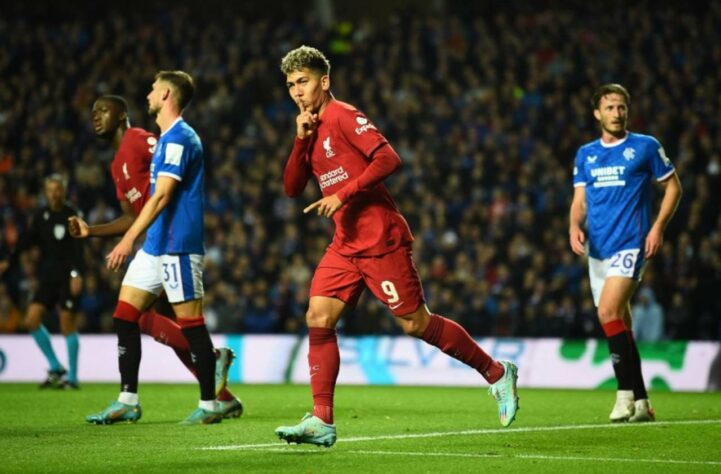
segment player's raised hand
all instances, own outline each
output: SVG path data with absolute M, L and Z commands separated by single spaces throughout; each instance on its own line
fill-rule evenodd
M 318 215 L 330 218 L 343 206 L 342 201 L 334 193 L 333 195 L 325 197 L 317 201 L 306 207 L 303 211 L 306 214 L 316 209 Z
M 123 238 L 106 257 L 106 264 L 107 268 L 113 271 L 118 271 L 124 264 L 131 253 L 132 252 L 133 242 L 125 238 Z
M 578 255 L 585 255 L 585 233 L 578 227 L 573 226 L 569 231 L 569 237 L 570 245 L 574 253 Z
M 318 113 L 312 113 L 300 100 L 298 104 L 300 112 L 296 119 L 297 129 L 297 137 L 300 139 L 306 139 L 313 135 L 318 125 Z
M 645 245 L 645 259 L 651 259 L 657 254 L 663 243 L 663 233 L 658 229 L 654 225 L 649 232 L 646 238 Z
M 75 238 L 85 238 L 89 236 L 89 226 L 81 217 L 73 216 L 68 218 L 68 227 L 70 235 Z

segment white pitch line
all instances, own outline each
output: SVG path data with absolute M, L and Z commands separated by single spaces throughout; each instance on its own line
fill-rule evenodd
M 418 452 L 392 451 L 362 450 L 351 450 L 342 452 L 345 454 L 382 455 L 428 457 L 449 457 L 472 458 L 493 458 L 500 459 L 507 458 L 574 461 L 609 462 L 640 463 L 671 464 L 710 465 L 721 465 L 721 461 L 703 461 L 664 459 L 624 458 L 596 457 L 568 456 L 556 456 L 525 454 L 511 454 L 507 455 L 485 454 L 463 453 Z
M 337 443 L 349 443 L 369 441 L 415 439 L 454 436 L 478 435 L 491 434 L 495 435 L 502 434 L 530 433 L 577 430 L 635 428 L 661 426 L 702 425 L 713 424 L 721 424 L 721 420 L 696 420 L 674 421 L 660 421 L 648 423 L 587 424 L 509 428 L 469 430 L 444 432 L 436 432 L 390 435 L 352 437 L 338 439 Z M 231 450 L 271 448 L 284 446 L 281 441 L 274 443 L 267 443 L 203 447 L 195 449 L 206 450 Z

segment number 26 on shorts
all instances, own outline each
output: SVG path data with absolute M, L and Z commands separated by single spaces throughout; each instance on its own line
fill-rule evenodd
M 631 277 L 634 275 L 640 249 L 629 249 L 620 251 L 610 258 L 610 262 L 607 276 L 618 276 Z

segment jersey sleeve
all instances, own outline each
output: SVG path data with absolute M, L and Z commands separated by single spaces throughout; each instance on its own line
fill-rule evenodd
M 337 194 L 338 198 L 344 203 L 361 191 L 366 190 L 379 183 L 396 171 L 401 165 L 401 159 L 389 144 L 385 144 L 373 152 L 371 164 L 365 169 L 361 175 L 347 183 Z
M 573 178 L 573 183 L 574 187 L 586 186 L 587 179 L 583 163 L 581 149 L 579 149 L 577 153 L 574 161 Z
M 354 110 L 348 110 L 338 114 L 338 125 L 341 132 L 348 142 L 366 157 L 370 158 L 374 151 L 383 145 L 388 143 L 386 139 L 378 130 L 360 111 Z
M 157 176 L 166 176 L 181 182 L 192 157 L 190 148 L 186 143 L 169 142 L 164 145 Z
M 156 136 L 149 132 L 138 133 L 136 140 L 133 141 L 133 152 L 135 156 L 141 158 L 133 160 L 137 167 L 149 168 L 151 163 L 153 154 L 158 141 Z
M 311 139 L 300 139 L 296 137 L 292 151 L 284 169 L 283 179 L 285 192 L 290 197 L 295 197 L 301 194 L 305 188 L 311 176 L 311 171 L 308 162 L 307 152 L 310 145 Z
M 121 181 L 121 177 L 117 176 L 117 170 L 115 167 L 111 167 L 111 174 L 113 181 L 115 189 L 116 197 L 118 201 L 123 201 L 127 200 L 123 190 L 120 185 Z
M 648 151 L 649 163 L 651 170 L 657 181 L 663 181 L 674 173 L 675 169 L 670 159 L 666 155 L 663 147 L 657 139 L 651 138 Z

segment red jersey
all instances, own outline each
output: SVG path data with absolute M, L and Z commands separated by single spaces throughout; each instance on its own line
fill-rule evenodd
M 116 196 L 119 201 L 128 201 L 131 205 L 136 216 L 139 214 L 150 195 L 150 165 L 157 140 L 155 135 L 140 128 L 129 128 L 124 134 L 120 145 L 111 164 L 111 172 L 116 190 Z
M 344 204 L 334 215 L 335 231 L 331 247 L 344 256 L 378 256 L 393 251 L 403 244 L 413 242 L 413 237 L 406 221 L 400 213 L 382 180 L 400 167 L 400 160 L 385 138 L 367 118 L 353 106 L 333 99 L 326 107 L 313 136 L 305 140 L 296 139 L 296 145 L 285 169 L 286 190 L 291 196 L 301 192 L 308 180 L 310 172 L 315 176 L 324 197 L 336 194 Z

